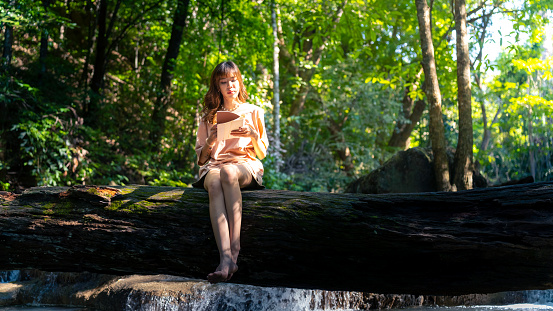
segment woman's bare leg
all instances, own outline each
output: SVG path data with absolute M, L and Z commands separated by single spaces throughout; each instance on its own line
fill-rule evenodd
M 220 179 L 219 171 L 213 170 L 208 173 L 204 182 L 204 186 L 208 192 L 209 196 L 209 208 L 212 227 L 220 256 L 220 262 L 215 272 L 209 274 L 207 278 L 209 282 L 214 283 L 225 281 L 227 280 L 229 274 L 229 270 L 235 270 L 232 255 L 227 210 L 226 212 L 224 195 Z
M 226 209 L 228 217 L 230 240 L 232 259 L 235 269 L 229 270 L 229 279 L 238 268 L 237 261 L 240 249 L 240 236 L 242 216 L 242 197 L 240 188 L 250 184 L 252 177 L 251 173 L 242 165 L 228 165 L 221 168 L 220 175 L 221 184 L 223 189 Z
M 252 181 L 252 177 L 248 170 L 242 165 L 229 165 L 224 167 L 219 171 L 210 171 L 207 175 L 204 183 L 205 187 L 209 194 L 210 215 L 212 226 L 220 255 L 220 263 L 215 272 L 208 275 L 208 280 L 213 283 L 225 281 L 229 279 L 238 270 L 237 259 L 240 249 L 240 236 L 242 212 L 242 200 L 240 188 L 246 186 Z

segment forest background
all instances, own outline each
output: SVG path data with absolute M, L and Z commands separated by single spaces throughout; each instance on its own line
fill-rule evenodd
M 345 1 L 273 0 L 0 0 L 0 25 L 3 48 L 0 71 L 0 190 L 16 191 L 33 185 L 58 186 L 81 184 L 144 184 L 188 187 L 198 173 L 194 148 L 202 98 L 207 90 L 210 72 L 220 61 L 233 60 L 241 69 L 251 102 L 264 108 L 271 146 L 264 161 L 267 188 L 307 191 L 342 191 L 351 181 L 379 167 L 396 152 L 412 147 L 431 147 L 429 107 L 420 36 L 416 1 L 349 0 Z M 545 32 L 553 1 L 470 0 L 465 3 L 471 86 L 472 150 L 475 162 L 491 185 L 531 175 L 538 181 L 553 180 L 553 61 Z M 424 1 L 430 8 L 431 32 L 441 99 L 441 115 L 447 148 L 457 148 L 459 128 L 456 34 L 454 1 Z M 510 34 L 495 32 L 498 15 L 514 29 Z M 503 48 L 492 60 L 485 49 L 492 40 Z

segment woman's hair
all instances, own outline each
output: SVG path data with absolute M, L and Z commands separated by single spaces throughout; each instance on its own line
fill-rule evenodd
M 247 100 L 248 97 L 239 68 L 234 62 L 230 61 L 220 63 L 216 66 L 211 75 L 209 89 L 205 96 L 204 95 L 202 114 L 202 120 L 212 123 L 216 112 L 221 108 L 224 103 L 223 95 L 220 91 L 219 82 L 221 78 L 234 77 L 239 81 L 239 89 L 238 100 L 243 103 Z

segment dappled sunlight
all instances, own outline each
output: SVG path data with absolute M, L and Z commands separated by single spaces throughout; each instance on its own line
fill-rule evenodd
M 23 285 L 15 283 L 0 283 L 0 299 L 2 299 L 2 296 L 5 295 L 11 295 L 15 297 L 19 289 L 23 288 Z

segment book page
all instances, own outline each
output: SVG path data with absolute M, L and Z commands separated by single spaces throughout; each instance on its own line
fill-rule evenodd
M 231 131 L 236 130 L 245 125 L 245 119 L 234 113 L 226 111 L 218 111 L 217 114 L 217 141 L 225 140 L 231 138 L 238 138 L 231 135 Z
M 229 111 L 217 111 L 216 114 L 216 122 L 217 124 L 224 123 L 237 119 L 240 117 L 239 115 L 233 112 Z

